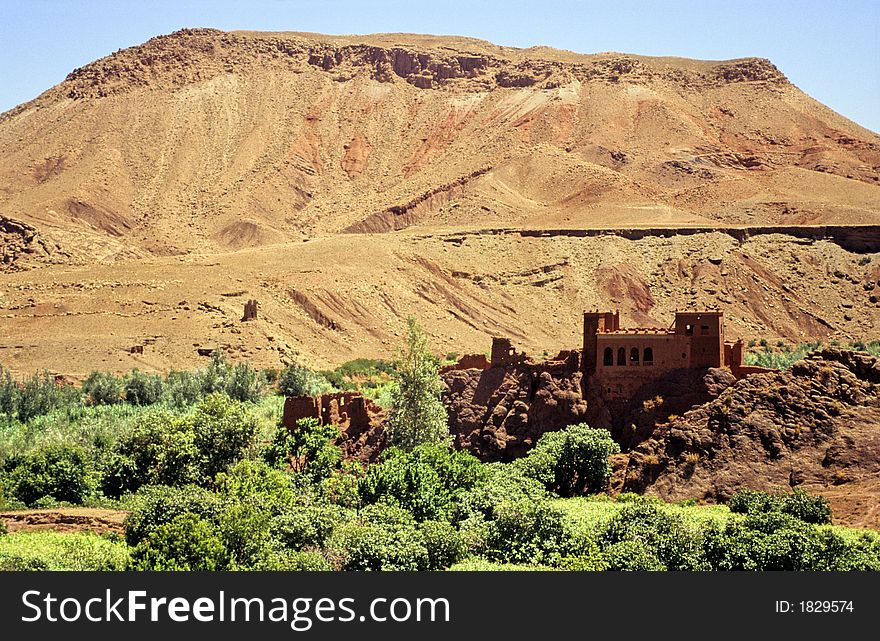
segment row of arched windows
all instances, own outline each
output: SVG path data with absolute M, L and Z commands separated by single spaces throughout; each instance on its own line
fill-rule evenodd
M 628 355 L 626 348 L 620 347 L 616 353 L 616 366 L 636 365 L 640 365 L 640 352 L 638 348 L 634 347 L 630 349 Z M 605 347 L 603 355 L 603 366 L 611 366 L 615 365 L 615 353 L 612 347 Z M 645 365 L 653 365 L 653 351 L 651 347 L 645 347 L 641 355 L 641 362 Z

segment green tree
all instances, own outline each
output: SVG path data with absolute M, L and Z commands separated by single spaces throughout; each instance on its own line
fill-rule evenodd
M 360 495 L 366 503 L 383 502 L 405 508 L 417 521 L 436 520 L 450 520 L 456 497 L 469 490 L 487 475 L 484 468 L 474 456 L 464 451 L 454 452 L 442 445 L 418 445 L 409 452 L 392 447 L 383 453 L 381 463 L 371 465 L 359 483 Z
M 11 422 L 17 411 L 19 403 L 19 395 L 20 391 L 17 382 L 13 379 L 9 371 L 0 364 L 0 415 L 5 415 L 7 422 Z
M 316 418 L 303 418 L 298 421 L 295 428 L 291 430 L 282 424 L 278 427 L 272 442 L 264 452 L 264 459 L 274 466 L 283 468 L 289 465 L 294 471 L 305 475 L 316 482 L 326 479 L 339 467 L 342 457 L 341 449 L 335 444 L 340 435 L 339 427 L 331 424 L 321 425 Z
M 440 399 L 442 384 L 439 374 L 439 360 L 429 351 L 426 337 L 413 317 L 407 319 L 408 327 L 406 345 L 403 351 L 396 356 L 393 376 L 395 384 L 392 390 L 392 409 L 387 425 L 392 444 L 406 450 L 425 443 L 443 443 L 449 440 L 448 420 L 446 410 Z
M 57 384 L 54 377 L 45 371 L 38 374 L 34 374 L 25 380 L 17 396 L 18 405 L 17 410 L 19 420 L 25 422 L 37 416 L 45 415 L 62 406 L 74 402 L 68 389 Z
M 236 400 L 244 402 L 251 402 L 255 403 L 259 401 L 263 393 L 263 383 L 262 378 L 258 372 L 247 363 L 242 362 L 235 365 L 231 370 L 227 378 L 226 391 L 227 395 Z
M 278 387 L 279 392 L 285 396 L 313 396 L 319 394 L 330 387 L 328 381 L 322 376 L 296 363 L 293 363 L 284 369 L 280 376 Z
M 547 489 L 565 497 L 581 494 L 587 489 L 594 493 L 603 489 L 612 471 L 607 458 L 621 450 L 607 430 L 590 428 L 587 424 L 577 424 L 559 431 L 545 433 L 526 457 L 515 462 L 525 474 L 544 483 Z

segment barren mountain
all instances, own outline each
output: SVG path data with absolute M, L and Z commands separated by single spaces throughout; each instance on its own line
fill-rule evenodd
M 510 335 L 521 347 L 538 352 L 577 346 L 581 309 L 619 306 L 627 324 L 667 324 L 676 307 L 720 306 L 735 337 L 875 338 L 880 323 L 876 284 L 880 276 L 880 137 L 807 97 L 767 60 L 700 61 L 609 53 L 584 55 L 544 48 L 515 49 L 464 38 L 393 34 L 341 37 L 306 34 L 184 30 L 108 56 L 78 70 L 39 97 L 0 116 L 0 361 L 21 372 L 43 367 L 75 373 L 101 368 L 190 366 L 196 349 L 215 346 L 267 366 L 293 357 L 324 366 L 355 356 L 389 356 L 409 313 L 426 325 L 438 351 L 486 351 L 490 334 Z M 259 301 L 258 320 L 240 324 L 243 301 Z

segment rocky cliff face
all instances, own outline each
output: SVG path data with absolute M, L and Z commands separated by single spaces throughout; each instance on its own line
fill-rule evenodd
M 656 494 L 670 501 L 691 498 L 709 501 L 724 501 L 740 488 L 780 491 L 796 486 L 829 495 L 842 521 L 880 526 L 877 476 L 880 472 L 880 360 L 867 354 L 828 348 L 794 365 L 789 371 L 749 376 L 731 386 L 713 400 L 658 428 L 650 439 L 619 460 L 615 483 L 618 489 Z
M 471 369 L 450 371 L 443 375 L 447 390 L 443 396 L 449 415 L 449 425 L 457 446 L 469 450 L 484 461 L 509 460 L 524 455 L 543 433 L 560 429 L 568 425 L 582 421 L 587 413 L 587 404 L 582 395 L 577 353 L 571 352 L 549 365 L 526 362 L 508 367 L 495 367 L 484 370 Z

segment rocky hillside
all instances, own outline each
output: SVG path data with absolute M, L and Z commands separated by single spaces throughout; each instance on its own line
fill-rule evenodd
M 880 485 L 877 480 L 880 473 L 880 360 L 867 354 L 827 348 L 794 365 L 790 371 L 750 376 L 728 388 L 716 399 L 657 429 L 653 437 L 619 460 L 615 482 L 618 489 L 656 494 L 668 500 L 693 499 L 722 502 L 740 488 L 780 491 L 799 486 L 828 496 L 839 519 L 850 524 L 880 527 Z
M 582 422 L 608 430 L 625 451 L 649 437 L 657 424 L 715 398 L 736 379 L 725 369 L 679 370 L 640 391 L 639 395 L 627 401 L 606 402 L 596 390 L 585 384 L 576 352 L 563 352 L 552 360 L 536 361 L 527 358 L 519 363 L 485 369 L 466 369 L 445 371 L 443 400 L 448 410 L 450 429 L 458 447 L 468 449 L 483 460 L 510 460 L 523 456 L 544 433 Z
M 400 34 L 342 37 L 295 33 L 259 33 L 183 30 L 116 53 L 72 72 L 64 82 L 0 117 L 0 213 L 45 235 L 46 261 L 67 262 L 240 249 L 339 232 L 384 232 L 407 227 L 493 226 L 604 227 L 625 225 L 877 223 L 880 219 L 880 137 L 839 116 L 799 91 L 770 61 L 754 58 L 716 62 L 613 54 L 583 55 L 543 48 L 512 49 L 476 40 Z
M 44 368 L 67 374 L 194 367 L 198 352 L 215 348 L 260 367 L 277 367 L 294 359 L 319 368 L 361 357 L 389 358 L 412 314 L 425 328 L 437 353 L 485 352 L 492 336 L 507 336 L 534 356 L 578 347 L 583 309 L 619 308 L 625 326 L 664 326 L 681 307 L 722 308 L 730 338 L 842 341 L 877 338 L 880 325 L 880 138 L 803 95 L 767 60 L 701 61 L 610 53 L 585 55 L 545 48 L 515 49 L 464 38 L 388 34 L 342 37 L 297 33 L 257 33 L 184 30 L 111 55 L 72 72 L 64 82 L 0 117 L 0 361 L 19 375 Z M 258 300 L 258 319 L 241 323 L 243 301 Z

